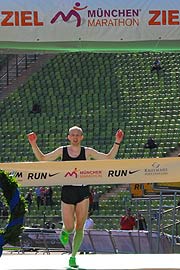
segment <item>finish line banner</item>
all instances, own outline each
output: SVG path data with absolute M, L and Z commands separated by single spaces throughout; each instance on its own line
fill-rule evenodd
M 36 162 L 24 162 L 0 163 L 0 169 L 8 172 L 16 177 L 20 185 L 25 186 L 45 186 L 68 185 L 80 185 L 82 184 L 87 185 L 116 184 L 148 183 L 180 182 L 180 168 L 179 164 L 180 162 L 179 158 L 174 158 L 169 158 L 136 159 L 120 160 L 102 160 L 80 161 L 68 161 L 64 162 L 58 161 Z
M 66 1 L 60 0 L 53 0 L 49 1 L 39 0 L 23 1 L 25 0 L 13 1 L 0 1 L 1 8 L 0 13 L 0 48 L 9 49 L 18 49 L 51 51 L 58 51 L 99 50 L 119 50 L 120 47 L 123 50 L 128 50 L 129 46 L 135 49 L 163 48 L 176 49 L 178 50 L 180 42 L 180 0 L 173 1 L 131 0 L 113 0 L 109 1 L 95 0 L 70 0 Z

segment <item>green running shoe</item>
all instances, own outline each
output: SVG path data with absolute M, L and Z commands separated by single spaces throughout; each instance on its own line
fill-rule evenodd
M 69 234 L 67 232 L 63 231 L 62 231 L 60 235 L 59 239 L 63 246 L 67 245 L 69 241 Z
M 70 257 L 69 262 L 69 266 L 73 268 L 78 268 L 79 267 L 76 263 L 76 258 L 74 257 Z

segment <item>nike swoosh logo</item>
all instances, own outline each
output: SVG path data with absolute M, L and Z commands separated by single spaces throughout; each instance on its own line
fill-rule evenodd
M 52 177 L 58 174 L 60 173 L 58 173 L 50 174 L 49 172 L 49 177 Z
M 129 174 L 133 174 L 141 170 L 136 170 L 134 171 L 129 171 Z

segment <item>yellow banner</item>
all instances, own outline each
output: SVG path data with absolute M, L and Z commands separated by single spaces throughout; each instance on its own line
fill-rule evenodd
M 130 191 L 132 198 L 142 198 L 144 194 L 144 185 L 142 184 L 130 184 Z
M 7 171 L 16 176 L 19 182 L 23 186 L 38 186 L 45 185 L 43 186 L 54 185 L 89 184 L 93 185 L 102 184 L 147 183 L 180 182 L 180 168 L 179 164 L 180 162 L 179 158 L 174 158 L 169 158 L 136 159 L 118 160 L 102 160 L 80 161 L 70 161 L 62 162 L 58 161 L 36 162 L 26 162 L 4 163 L 0 163 L 0 169 Z
M 168 184 L 168 182 L 166 183 L 158 183 L 150 184 L 152 183 L 136 184 L 130 184 L 130 193 L 131 191 L 132 198 L 141 198 L 147 196 L 147 197 L 155 195 L 159 195 L 160 193 L 160 191 L 153 188 L 153 185 L 164 185 Z M 180 184 L 178 183 L 177 183 L 175 184 Z

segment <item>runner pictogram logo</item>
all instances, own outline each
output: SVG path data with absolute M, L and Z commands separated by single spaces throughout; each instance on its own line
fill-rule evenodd
M 64 177 L 73 177 L 77 178 L 78 176 L 78 172 L 77 174 L 78 170 L 76 167 L 72 172 L 67 172 Z
M 79 6 L 81 5 L 80 2 L 76 2 L 72 9 L 69 11 L 67 15 L 66 16 L 62 10 L 61 12 L 61 10 L 57 12 L 53 18 L 52 18 L 50 22 L 52 23 L 50 24 L 53 24 L 61 17 L 64 22 L 68 22 L 71 18 L 73 15 L 76 19 L 76 27 L 79 27 L 81 24 L 81 17 L 79 13 L 79 11 L 81 11 L 87 8 L 87 6 L 81 7 Z

